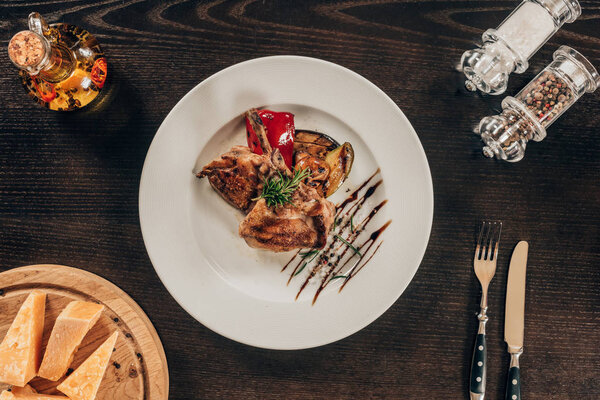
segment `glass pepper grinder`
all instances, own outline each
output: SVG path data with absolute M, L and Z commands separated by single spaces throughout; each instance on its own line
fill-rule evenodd
M 465 52 L 462 56 L 459 68 L 463 71 L 466 77 L 465 87 L 469 90 L 474 91 L 478 89 L 483 92 L 495 95 L 501 94 L 506 90 L 509 75 L 513 72 L 522 73 L 528 68 L 528 60 L 566 22 L 572 23 L 581 15 L 581 8 L 577 0 L 525 0 L 495 29 L 489 29 L 482 34 L 483 46 Z
M 96 39 L 87 31 L 79 27 L 65 23 L 47 24 L 39 13 L 31 13 L 28 18 L 29 29 L 15 34 L 9 42 L 8 53 L 11 60 L 20 70 L 21 81 L 27 93 L 40 104 L 50 109 L 60 111 L 70 111 L 86 106 L 97 98 L 105 84 L 107 76 L 107 63 L 101 48 Z
M 546 137 L 546 129 L 581 97 L 585 93 L 594 92 L 600 84 L 600 77 L 596 69 L 585 57 L 575 50 L 567 46 L 561 46 L 554 54 L 552 62 L 514 97 L 507 96 L 502 102 L 503 112 L 498 115 L 484 117 L 480 122 L 478 130 L 485 145 L 483 149 L 484 155 L 511 162 L 517 162 L 523 158 L 527 142 L 531 140 L 540 141 Z

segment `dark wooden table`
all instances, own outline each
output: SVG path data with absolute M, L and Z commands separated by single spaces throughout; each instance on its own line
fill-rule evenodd
M 26 2 L 0 1 L 0 33 L 4 49 L 13 33 L 25 28 L 27 13 L 37 10 L 51 22 L 66 21 L 86 27 L 100 39 L 108 56 L 116 99 L 101 111 L 66 114 L 46 111 L 27 98 L 5 53 L 0 58 L 1 111 L 0 136 L 0 270 L 36 263 L 54 263 L 82 267 L 117 283 L 146 310 L 162 338 L 169 362 L 172 399 L 336 398 L 465 399 L 471 353 L 476 330 L 479 287 L 471 268 L 476 228 L 482 218 L 500 219 L 505 223 L 497 273 L 490 289 L 488 399 L 503 399 L 508 359 L 503 341 L 504 295 L 510 251 L 519 239 L 531 242 L 527 289 L 525 353 L 522 358 L 524 399 L 600 399 L 600 184 L 600 94 L 586 95 L 551 128 L 544 142 L 530 144 L 525 159 L 515 165 L 482 158 L 479 139 L 469 132 L 474 122 L 498 110 L 501 97 L 484 98 L 464 92 L 454 65 L 485 29 L 496 26 L 517 3 L 512 1 L 217 1 L 209 2 L 87 1 L 48 2 L 30 7 Z M 384 90 L 403 110 L 420 136 L 430 163 L 435 193 L 435 215 L 429 247 L 415 278 L 399 300 L 377 321 L 353 336 L 321 348 L 289 352 L 263 350 L 235 343 L 208 330 L 179 307 L 158 279 L 145 251 L 138 220 L 138 186 L 145 154 L 161 121 L 185 93 L 211 74 L 240 61 L 275 54 L 296 54 L 326 59 L 357 71 Z M 528 72 L 512 76 L 507 93 L 514 94 L 548 63 L 559 44 L 572 45 L 600 67 L 600 1 L 583 0 L 580 20 L 566 26 L 532 58 Z

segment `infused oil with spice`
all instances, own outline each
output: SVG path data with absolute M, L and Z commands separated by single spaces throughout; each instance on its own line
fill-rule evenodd
M 23 85 L 29 95 L 40 104 L 50 109 L 58 111 L 72 111 L 86 106 L 98 97 L 105 84 L 107 76 L 107 63 L 101 48 L 94 36 L 82 28 L 66 23 L 47 24 L 38 13 L 31 13 L 28 18 L 29 30 L 18 32 L 9 42 L 8 51 L 10 59 L 20 70 L 20 77 Z

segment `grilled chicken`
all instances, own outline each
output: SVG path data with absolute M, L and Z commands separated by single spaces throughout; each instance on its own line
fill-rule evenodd
M 249 246 L 279 252 L 287 251 L 299 248 L 322 248 L 325 244 L 335 217 L 335 207 L 332 203 L 325 199 L 313 188 L 301 183 L 293 194 L 291 203 L 278 207 L 268 207 L 265 199 L 260 199 L 240 224 L 239 229 L 240 236 L 244 238 Z
M 291 203 L 278 207 L 269 207 L 264 199 L 254 200 L 262 190 L 263 181 L 280 174 L 291 177 L 292 173 L 287 167 L 279 150 L 271 147 L 268 141 L 265 128 L 256 110 L 250 110 L 246 114 L 259 141 L 263 150 L 263 155 L 257 155 L 245 146 L 235 146 L 229 151 L 205 166 L 197 176 L 200 178 L 207 177 L 213 188 L 227 201 L 235 207 L 249 214 L 240 224 L 239 233 L 251 247 L 260 248 L 278 252 L 299 248 L 324 247 L 335 216 L 335 206 L 327 200 L 315 189 L 301 183 L 293 194 Z
M 262 186 L 263 179 L 267 178 L 274 174 L 277 170 L 270 154 L 258 155 L 254 153 L 246 146 L 234 146 L 229 152 L 225 153 L 205 166 L 197 176 L 199 178 L 207 177 L 213 188 L 228 202 L 235 207 L 243 211 L 248 211 L 254 203 L 252 199 L 256 198 Z

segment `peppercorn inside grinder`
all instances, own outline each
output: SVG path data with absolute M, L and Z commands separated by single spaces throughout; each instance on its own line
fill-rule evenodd
M 69 111 L 78 109 L 87 105 L 97 98 L 105 84 L 107 73 L 107 63 L 101 48 L 94 36 L 82 28 L 66 23 L 47 24 L 39 13 L 31 13 L 28 18 L 29 30 L 18 32 L 9 42 L 8 51 L 10 59 L 20 70 L 21 81 L 27 93 L 40 104 L 50 109 L 60 111 Z
M 577 0 L 525 0 L 495 29 L 490 29 L 483 33 L 482 38 L 483 42 L 482 46 L 465 52 L 462 56 L 459 68 L 466 76 L 465 87 L 472 92 L 477 90 L 494 95 L 502 94 L 506 90 L 509 75 L 513 72 L 522 73 L 529 67 L 528 60 L 566 22 L 570 23 L 575 21 L 581 14 L 581 8 Z
M 600 84 L 600 77 L 596 69 L 585 57 L 575 50 L 567 46 L 561 46 L 554 54 L 552 62 L 514 97 L 507 96 L 502 102 L 503 112 L 498 115 L 484 117 L 479 124 L 478 131 L 485 145 L 483 149 L 483 155 L 511 162 L 517 162 L 523 158 L 525 151 L 526 145 L 529 140 L 540 141 L 546 137 L 546 129 L 584 94 L 594 92 Z

